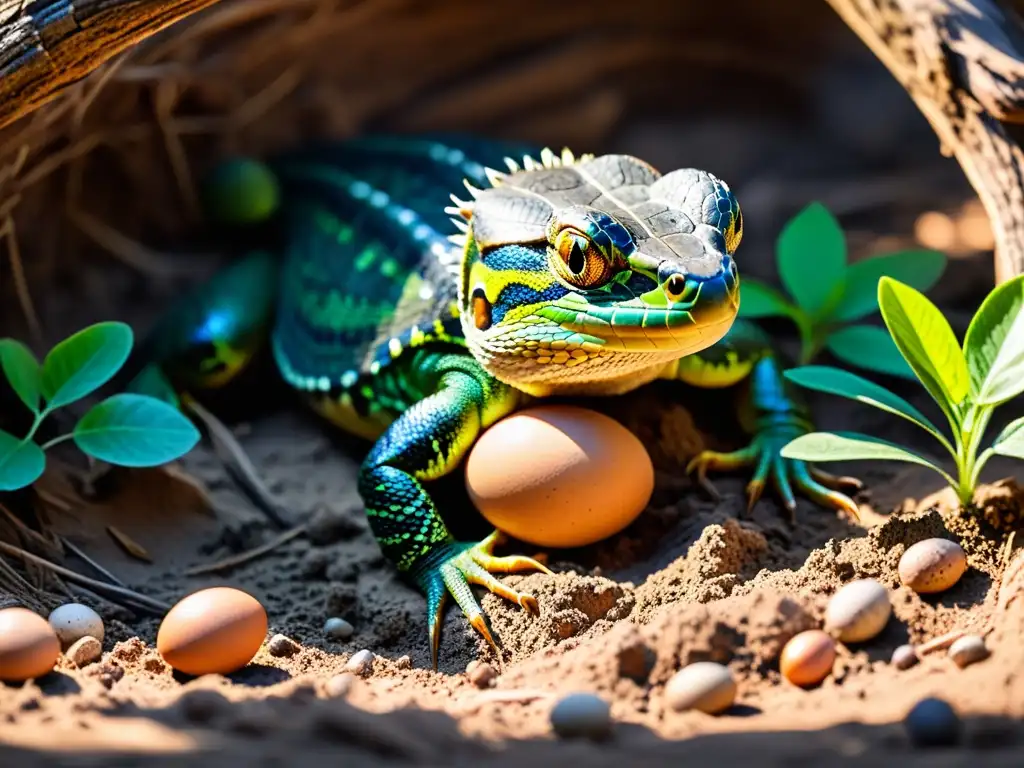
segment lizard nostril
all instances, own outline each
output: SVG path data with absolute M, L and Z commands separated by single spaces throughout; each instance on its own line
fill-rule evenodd
M 682 275 L 674 274 L 665 282 L 665 289 L 666 293 L 670 299 L 675 300 L 682 296 L 686 288 L 686 280 Z

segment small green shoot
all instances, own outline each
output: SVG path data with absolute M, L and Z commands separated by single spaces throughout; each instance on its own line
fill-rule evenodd
M 995 408 L 1024 392 L 1024 276 L 1019 276 L 993 289 L 970 322 L 962 347 L 941 311 L 916 289 L 891 278 L 882 276 L 878 286 L 878 301 L 890 335 L 912 371 L 939 406 L 953 432 L 951 441 L 936 425 L 903 398 L 853 373 L 826 366 L 803 366 L 784 372 L 788 379 L 801 386 L 862 402 L 906 419 L 933 436 L 954 460 L 955 474 L 948 473 L 937 464 L 914 453 L 909 449 L 865 434 L 816 432 L 796 438 L 782 449 L 783 457 L 815 462 L 859 460 L 893 460 L 919 464 L 938 472 L 955 490 L 962 505 L 971 505 L 982 468 L 994 454 L 1024 459 L 1024 417 L 1011 422 L 984 451 L 980 451 L 982 439 Z
M 756 280 L 745 278 L 741 281 L 740 316 L 750 318 L 786 316 L 796 324 L 801 338 L 800 365 L 808 365 L 824 348 L 846 363 L 878 372 L 910 378 L 915 378 L 885 330 L 878 326 L 854 322 L 878 310 L 877 287 L 879 278 L 887 275 L 925 292 L 935 284 L 945 269 L 946 259 L 942 253 L 929 250 L 912 250 L 877 256 L 848 265 L 846 239 L 838 221 L 822 204 L 812 203 L 786 224 L 778 239 L 776 253 L 780 279 L 789 296 Z
M 116 394 L 95 405 L 80 418 L 72 432 L 57 437 L 40 446 L 32 440 L 45 419 L 57 409 L 72 404 L 91 394 L 110 380 L 127 361 L 133 342 L 133 335 L 129 326 L 118 322 L 104 322 L 86 328 L 54 346 L 40 364 L 29 349 L 21 342 L 8 338 L 0 339 L 0 367 L 15 393 L 36 418 L 23 439 L 0 430 L 0 491 L 10 491 L 32 485 L 45 470 L 45 450 L 70 439 L 86 454 L 113 464 L 131 467 L 147 467 L 161 465 L 182 456 L 195 446 L 201 436 L 194 425 L 172 405 L 155 398 L 133 393 Z

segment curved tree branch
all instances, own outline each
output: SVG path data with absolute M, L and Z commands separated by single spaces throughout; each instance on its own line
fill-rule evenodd
M 944 154 L 955 156 L 988 212 L 995 239 L 995 272 L 997 284 L 1024 272 L 1024 153 L 1003 122 L 1024 123 L 1024 30 L 1019 19 L 992 0 L 826 0 L 899 81 L 937 133 Z
M 64 87 L 83 77 L 104 62 L 157 31 L 218 0 L 56 0 L 0 0 L 0 128 L 33 110 L 53 97 Z

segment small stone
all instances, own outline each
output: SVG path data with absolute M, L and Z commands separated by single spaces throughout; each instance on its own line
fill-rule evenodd
M 920 660 L 916 649 L 910 645 L 907 644 L 897 647 L 894 651 L 891 658 L 891 664 L 900 670 L 906 670 L 918 664 Z
M 953 746 L 961 740 L 963 730 L 962 722 L 954 710 L 946 701 L 936 698 L 927 698 L 918 702 L 907 715 L 904 721 L 904 726 L 910 740 L 915 746 L 925 747 Z
M 301 650 L 301 646 L 295 641 L 282 634 L 276 634 L 268 641 L 268 652 L 275 657 L 289 657 L 293 656 Z
M 356 678 L 353 674 L 347 672 L 332 676 L 326 683 L 324 689 L 326 695 L 333 698 L 342 697 L 348 694 L 355 682 Z
M 941 538 L 932 538 L 917 542 L 906 550 L 899 562 L 898 569 L 901 583 L 918 593 L 935 593 L 944 591 L 955 585 L 966 571 L 968 566 L 966 555 L 961 546 L 956 542 Z
M 407 655 L 404 655 L 395 660 L 395 663 L 398 669 L 406 670 L 412 668 L 412 662 L 411 657 Z
M 347 671 L 360 676 L 366 676 L 372 673 L 374 660 L 375 656 L 370 650 L 364 649 L 357 652 L 350 658 L 345 667 Z
M 352 637 L 354 633 L 354 628 L 349 622 L 337 617 L 331 617 L 325 622 L 324 629 L 324 633 L 329 639 L 341 641 L 345 641 Z
M 884 629 L 891 615 L 892 608 L 888 590 L 880 583 L 873 579 L 859 579 L 846 584 L 831 598 L 826 609 L 824 629 L 843 643 L 858 643 L 872 639 Z
M 789 682 L 801 687 L 810 687 L 818 684 L 832 672 L 836 654 L 835 644 L 831 636 L 820 630 L 807 630 L 796 635 L 786 644 L 780 656 L 780 671 Z
M 965 635 L 956 641 L 949 647 L 948 655 L 961 669 L 985 659 L 990 655 L 983 639 L 975 635 Z
M 469 679 L 477 688 L 486 688 L 490 687 L 498 675 L 497 671 L 488 663 L 474 660 L 467 665 L 466 672 Z
M 579 737 L 597 739 L 604 737 L 610 732 L 612 723 L 609 704 L 598 696 L 588 693 L 574 693 L 564 697 L 557 702 L 550 712 L 550 723 L 555 733 L 562 738 L 575 738 Z
M 710 714 L 716 714 L 729 708 L 734 703 L 737 691 L 737 685 L 728 667 L 714 662 L 703 661 L 693 663 L 678 671 L 668 682 L 665 687 L 666 702 L 671 709 L 678 712 L 695 709 Z
M 96 638 L 89 636 L 85 636 L 75 641 L 67 651 L 66 655 L 77 667 L 82 668 L 99 660 L 102 655 L 102 644 Z

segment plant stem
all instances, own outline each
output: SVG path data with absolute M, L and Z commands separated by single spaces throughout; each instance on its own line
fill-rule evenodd
M 962 437 L 958 437 L 957 446 L 958 451 L 957 462 L 958 475 L 957 496 L 962 505 L 967 506 L 972 502 L 981 466 L 988 457 L 985 453 L 979 458 L 978 451 L 979 445 L 990 420 L 993 408 L 988 406 L 971 405 L 965 412 L 962 423 Z
M 74 436 L 72 432 L 52 439 L 48 441 L 41 446 L 42 450 L 45 451 L 58 444 L 68 440 Z

